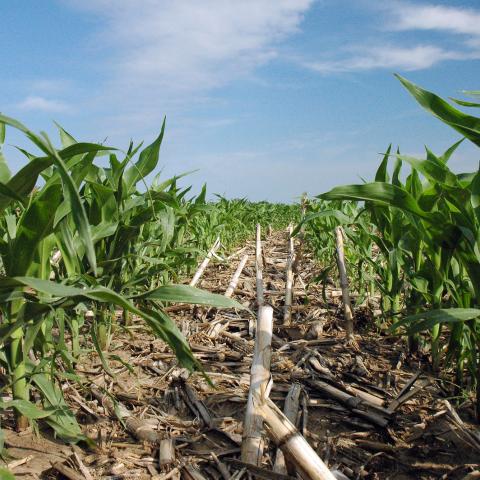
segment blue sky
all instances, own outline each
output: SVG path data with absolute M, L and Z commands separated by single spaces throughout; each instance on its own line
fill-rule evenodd
M 304 190 L 313 196 L 339 184 L 359 182 L 359 177 L 373 178 L 380 155 L 391 141 L 405 153 L 422 156 L 424 145 L 440 153 L 460 137 L 419 108 L 393 76 L 394 71 L 443 96 L 459 96 L 462 89 L 480 89 L 480 7 L 477 2 L 450 1 L 426 2 L 389 1 L 380 7 L 380 2 L 367 0 L 126 0 L 3 0 L 0 27 L 0 50 L 2 63 L 0 112 L 18 119 L 36 131 L 44 130 L 55 137 L 54 119 L 80 140 L 106 141 L 110 145 L 126 148 L 130 139 L 150 141 L 157 135 L 163 116 L 167 115 L 167 128 L 160 161 L 165 176 L 199 168 L 187 181 L 198 187 L 207 181 L 209 191 L 233 197 L 247 196 L 253 200 L 294 201 Z M 456 172 L 476 169 L 479 157 L 475 147 L 464 143 L 450 163 Z M 9 129 L 5 153 L 13 171 L 25 162 L 11 145 L 27 146 L 26 141 Z

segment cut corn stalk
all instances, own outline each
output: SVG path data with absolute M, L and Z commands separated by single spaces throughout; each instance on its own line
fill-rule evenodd
M 233 295 L 234 291 L 238 284 L 240 277 L 245 266 L 248 260 L 248 255 L 245 255 L 240 262 L 234 274 L 224 295 L 227 297 L 231 297 Z
M 264 296 L 263 273 L 263 262 L 262 251 L 261 232 L 261 228 L 260 224 L 257 224 L 256 231 L 256 284 L 257 302 L 259 309 L 264 303 Z
M 285 301 L 283 319 L 283 325 L 289 325 L 291 321 L 292 294 L 294 279 L 293 266 L 295 253 L 294 250 L 294 240 L 292 235 L 293 231 L 293 227 L 290 225 L 288 229 L 288 235 L 289 253 L 287 262 L 286 273 Z
M 353 324 L 353 316 L 349 290 L 349 286 L 345 263 L 343 236 L 341 227 L 336 227 L 335 229 L 337 256 L 337 262 L 340 279 L 340 283 L 342 292 L 342 299 L 346 324 L 346 335 L 347 341 L 354 341 Z
M 273 310 L 271 306 L 262 306 L 259 311 L 256 328 L 255 349 L 251 367 L 250 386 L 244 420 L 242 442 L 241 455 L 242 461 L 257 465 L 261 464 L 264 449 L 263 430 L 263 419 L 259 410 L 259 402 L 262 402 L 268 396 L 267 389 L 270 378 L 271 346 L 273 323 Z
M 291 422 L 293 426 L 296 426 L 296 422 L 299 412 L 300 396 L 302 392 L 302 386 L 298 383 L 293 383 L 290 388 L 285 399 L 284 412 L 285 417 Z M 278 473 L 287 474 L 288 470 L 285 457 L 280 448 L 277 449 L 273 471 Z
M 217 251 L 220 246 L 220 238 L 217 238 L 211 248 L 208 252 L 205 258 L 195 273 L 191 281 L 190 282 L 190 286 L 194 286 L 197 284 L 215 252 Z
M 259 404 L 258 408 L 262 416 L 266 426 L 267 433 L 283 452 L 286 457 L 293 463 L 297 472 L 306 480 L 335 480 L 335 477 L 318 455 L 290 421 L 278 408 L 271 400 L 267 398 Z

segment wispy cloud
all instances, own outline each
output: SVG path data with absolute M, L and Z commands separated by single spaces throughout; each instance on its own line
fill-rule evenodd
M 69 0 L 72 5 L 95 12 L 106 21 L 98 39 L 110 50 L 114 47 L 114 57 L 107 61 L 107 67 L 111 69 L 112 80 L 121 88 L 133 89 L 143 87 L 167 88 L 177 91 L 206 90 L 223 84 L 250 72 L 256 67 L 269 61 L 277 55 L 276 45 L 287 36 L 297 31 L 303 16 L 314 0 L 243 0 L 239 2 L 227 2 L 220 0 L 186 0 L 181 2 L 169 0 L 145 0 L 140 7 L 137 0 L 81 0 Z
M 102 78 L 101 84 L 88 93 L 88 101 L 95 107 L 101 105 L 103 110 L 110 110 L 107 116 L 97 116 L 100 130 L 115 131 L 117 136 L 129 134 L 133 130 L 144 131 L 146 125 L 157 125 L 164 114 L 178 119 L 196 107 L 218 102 L 217 89 L 235 82 L 253 77 L 257 68 L 277 58 L 283 41 L 299 31 L 303 17 L 315 0 L 249 0 L 235 1 L 213 0 L 143 0 L 140 6 L 137 0 L 63 0 L 69 5 L 94 16 L 98 28 L 90 44 L 90 53 L 98 58 L 97 68 Z
M 381 69 L 397 69 L 407 71 L 426 69 L 445 61 L 455 61 L 480 59 L 480 10 L 438 5 L 413 3 L 400 1 L 393 1 L 381 6 L 372 4 L 372 8 L 376 13 L 374 17 L 377 23 L 373 25 L 373 30 L 366 29 L 363 36 L 367 39 L 363 44 L 345 44 L 335 52 L 335 56 L 299 62 L 306 68 L 324 74 Z M 405 31 L 440 31 L 444 33 L 443 41 L 431 39 L 428 43 L 405 39 Z
M 418 70 L 428 68 L 446 60 L 463 60 L 480 58 L 480 52 L 469 52 L 444 49 L 434 45 L 418 45 L 411 47 L 401 47 L 393 45 L 378 47 L 368 47 L 356 48 L 356 53 L 345 56 L 345 58 L 333 60 L 302 62 L 302 65 L 314 71 L 326 74 L 331 73 L 355 71 L 362 71 L 376 69 L 397 69 L 407 71 Z
M 458 34 L 480 36 L 480 11 L 474 9 L 441 5 L 404 3 L 392 3 L 393 20 L 389 25 L 390 29 L 399 31 L 404 30 L 438 30 Z
M 31 96 L 27 96 L 27 97 L 16 106 L 20 109 L 25 110 L 48 112 L 57 113 L 66 112 L 69 110 L 69 106 L 65 103 L 61 101 L 53 99 L 48 99 L 41 96 Z

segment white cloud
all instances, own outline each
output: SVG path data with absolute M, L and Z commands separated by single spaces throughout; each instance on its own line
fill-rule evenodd
M 88 58 L 95 58 L 95 68 L 100 79 L 85 95 L 83 105 L 102 112 L 95 116 L 96 129 L 114 138 L 121 138 L 134 132 L 143 138 L 151 134 L 151 129 L 160 124 L 164 114 L 169 120 L 169 130 L 171 134 L 171 119 L 184 127 L 193 109 L 203 110 L 208 106 L 218 106 L 223 100 L 217 89 L 235 82 L 254 79 L 256 69 L 281 55 L 282 42 L 299 31 L 303 17 L 315 0 L 141 0 L 63 0 L 67 5 L 93 16 L 96 28 L 87 45 Z M 209 126 L 201 123 L 190 128 L 196 130 Z
M 455 61 L 480 59 L 480 10 L 447 6 L 406 2 L 399 0 L 383 4 L 371 3 L 371 8 L 375 13 L 372 17 L 376 23 L 372 31 L 367 28 L 361 33 L 366 40 L 362 43 L 353 45 L 347 42 L 335 52 L 335 56 L 299 62 L 305 67 L 323 74 L 384 69 L 408 71 L 426 69 L 445 61 Z M 403 37 L 405 31 L 440 31 L 444 33 L 442 39 L 433 38 L 427 42 L 412 43 L 411 37 L 407 45 Z
M 446 31 L 457 34 L 480 36 L 480 11 L 474 9 L 441 5 L 402 3 L 393 3 L 393 11 L 394 19 L 389 25 L 392 30 L 435 30 Z
M 480 58 L 480 52 L 466 52 L 451 50 L 447 50 L 437 46 L 431 45 L 417 45 L 410 48 L 391 45 L 389 46 L 355 48 L 357 52 L 345 58 L 332 60 L 323 61 L 303 62 L 304 66 L 315 71 L 326 74 L 330 73 L 354 71 L 362 71 L 376 69 L 397 69 L 407 71 L 418 70 L 428 68 L 440 62 L 447 60 L 463 60 L 467 59 Z
M 65 112 L 69 110 L 69 108 L 67 104 L 61 101 L 52 99 L 48 99 L 40 96 L 33 96 L 28 96 L 16 106 L 23 110 L 34 110 L 46 112 L 52 112 L 56 113 Z
M 110 51 L 113 46 L 114 57 L 107 60 L 112 76 L 112 82 L 123 91 L 139 88 L 165 88 L 176 91 L 201 91 L 222 85 L 252 71 L 256 67 L 269 61 L 277 55 L 276 47 L 277 43 L 297 30 L 304 14 L 314 0 L 246 0 L 238 1 L 208 0 L 145 0 L 140 3 L 136 0 L 85 0 L 70 0 L 70 4 L 92 11 L 106 20 L 98 37 L 98 44 L 104 44 Z

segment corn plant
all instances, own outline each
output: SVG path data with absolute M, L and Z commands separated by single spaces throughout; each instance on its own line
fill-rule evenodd
M 122 271 L 124 261 L 144 223 L 153 219 L 165 198 L 151 193 L 139 194 L 135 185 L 156 166 L 163 131 L 154 143 L 140 152 L 138 161 L 126 170 L 126 165 L 131 163 L 135 150 L 131 146 L 122 162 L 117 162 L 113 148 L 96 144 L 77 142 L 61 128 L 64 148 L 56 149 L 45 134 L 37 135 L 20 123 L 8 117 L 0 116 L 0 144 L 5 140 L 5 125 L 20 130 L 41 152 L 40 157 L 24 151 L 29 160 L 28 164 L 12 177 L 2 155 L 0 159 L 0 252 L 3 274 L 0 278 L 0 309 L 3 321 L 0 327 L 0 341 L 5 348 L 1 350 L 0 361 L 9 376 L 13 400 L 0 403 L 0 408 L 14 408 L 17 413 L 17 427 L 22 430 L 31 419 L 44 418 L 62 438 L 74 441 L 82 437 L 79 427 L 65 403 L 56 382 L 56 369 L 60 357 L 67 363 L 73 359 L 65 339 L 66 326 L 70 317 L 71 335 L 78 335 L 78 305 L 84 304 L 106 310 L 115 306 L 142 318 L 154 333 L 170 345 L 181 363 L 189 369 L 201 369 L 184 338 L 163 310 L 164 305 L 173 302 L 193 303 L 240 308 L 239 304 L 226 298 L 183 285 L 162 285 L 152 289 L 139 288 L 125 287 Z M 102 169 L 93 163 L 101 153 L 110 153 L 111 170 Z M 33 385 L 41 393 L 43 405 L 41 409 L 30 402 L 29 389 Z M 60 251 L 61 257 L 52 275 L 51 259 Z M 58 326 L 59 338 L 51 336 L 52 325 Z M 36 186 L 40 175 L 44 185 Z M 91 330 L 93 341 L 98 331 Z
M 440 157 L 427 149 L 426 159 L 419 159 L 397 154 L 392 181 L 387 177 L 387 162 L 391 156 L 388 151 L 373 183 L 337 187 L 319 197 L 325 200 L 346 200 L 363 202 L 378 233 L 376 243 L 380 249 L 387 247 L 383 254 L 399 284 L 397 297 L 392 299 L 394 313 L 398 313 L 402 297 L 405 311 L 412 314 L 395 322 L 392 329 L 404 327 L 409 335 L 430 331 L 433 367 L 437 372 L 445 350 L 447 362 L 456 362 L 457 380 L 461 381 L 464 366 L 470 373 L 477 384 L 477 411 L 480 419 L 480 373 L 479 364 L 480 338 L 477 306 L 480 292 L 480 209 L 480 171 L 467 174 L 456 174 L 448 168 L 447 163 L 460 142 L 457 142 Z M 475 144 L 480 147 L 480 119 L 463 113 L 435 95 L 399 77 L 400 81 L 422 106 Z M 411 173 L 403 184 L 398 173 L 404 164 L 410 165 Z M 476 103 L 456 101 L 466 107 L 479 107 Z M 449 338 L 444 348 L 440 339 L 445 335 Z M 397 251 L 396 258 L 391 258 L 391 251 Z

